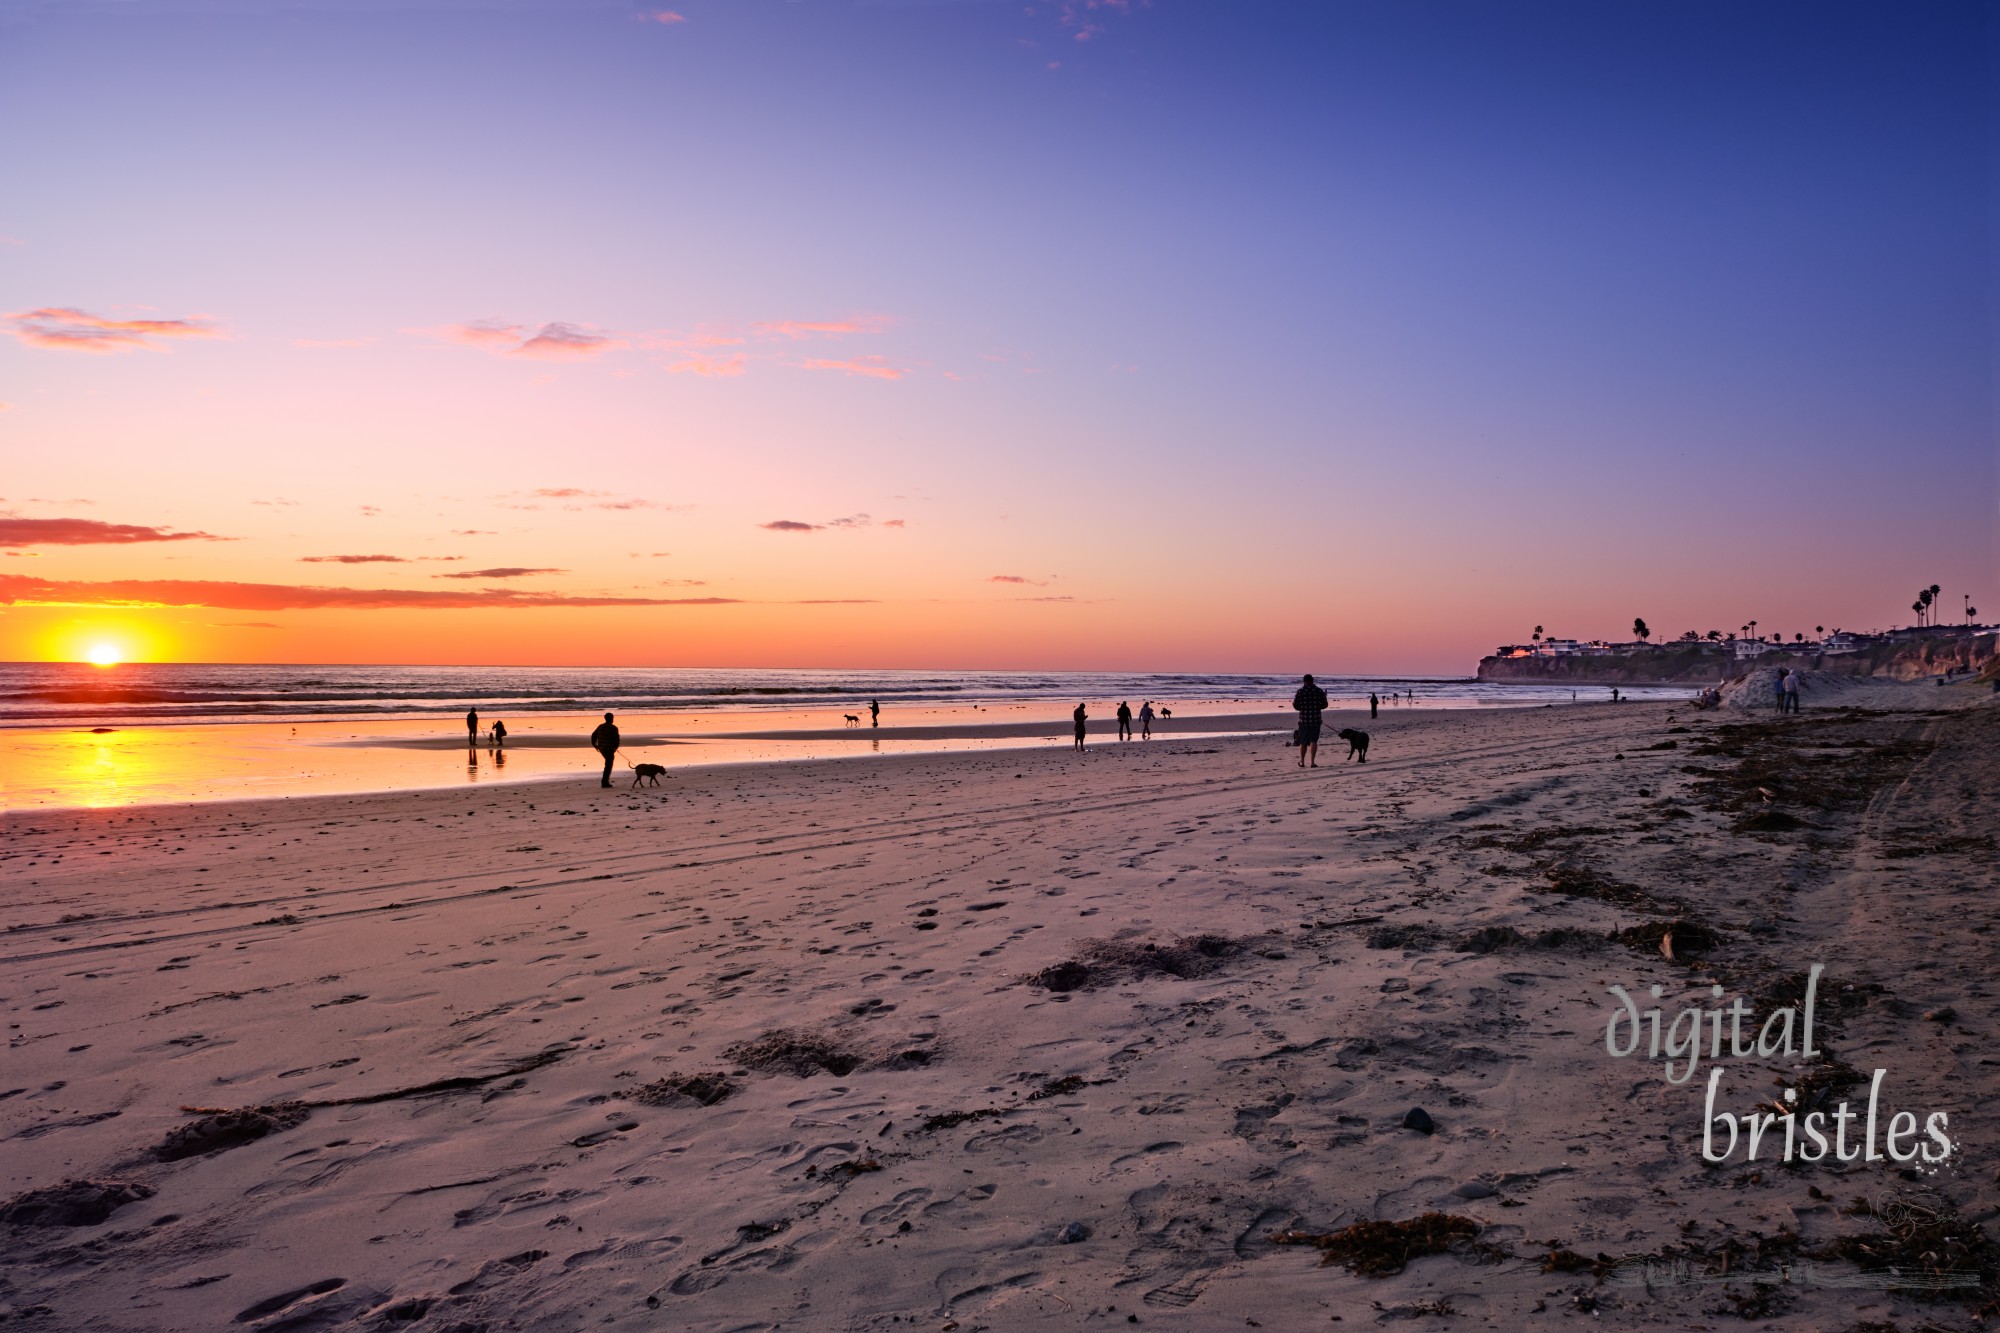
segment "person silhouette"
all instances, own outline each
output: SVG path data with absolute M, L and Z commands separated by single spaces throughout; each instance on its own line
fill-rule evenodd
M 477 735 L 479 728 L 479 720 L 476 709 L 469 709 L 466 715 L 466 723 L 469 745 L 476 745 Z
M 607 788 L 612 786 L 611 774 L 615 758 L 621 742 L 620 733 L 614 722 L 614 713 L 607 712 L 603 715 L 604 721 L 591 733 L 590 744 L 603 756 L 604 764 L 600 785 Z
M 1372 720 L 1377 717 L 1379 712 L 1379 699 L 1376 693 L 1371 692 L 1369 697 L 1370 715 Z
M 1150 739 L 1150 728 L 1154 715 L 1154 710 L 1150 701 L 1144 701 L 1139 712 L 1139 716 L 1141 727 L 1141 739 Z
M 1292 703 L 1300 718 L 1297 732 L 1298 744 L 1300 752 L 1298 766 L 1306 767 L 1310 758 L 1311 766 L 1315 767 L 1322 720 L 1321 715 L 1329 701 L 1325 691 L 1317 686 L 1312 675 L 1308 674 L 1303 677 L 1302 685 L 1295 695 Z
M 493 747 L 497 749 L 504 747 L 504 743 L 507 733 L 504 720 L 496 720 L 493 725 L 491 731 Z
M 1087 715 L 1085 704 L 1079 703 L 1073 713 L 1074 731 L 1074 747 L 1079 751 L 1084 750 Z
M 879 701 L 871 699 L 869 707 L 870 719 L 871 728 L 875 727 L 879 727 L 879 715 L 881 711 Z
M 1128 702 L 1122 700 L 1116 712 L 1119 740 L 1131 740 L 1131 730 L 1133 714 Z

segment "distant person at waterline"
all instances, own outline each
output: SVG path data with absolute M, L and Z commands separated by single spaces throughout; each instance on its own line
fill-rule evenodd
M 1317 748 L 1321 729 L 1321 714 L 1328 704 L 1328 697 L 1324 690 L 1316 686 L 1312 674 L 1303 676 L 1302 686 L 1295 694 L 1292 702 L 1300 717 L 1297 735 L 1300 752 L 1299 767 L 1306 767 L 1310 756 L 1311 766 L 1316 767 Z
M 1079 751 L 1084 750 L 1087 716 L 1085 704 L 1079 703 L 1073 713 L 1074 731 L 1074 747 Z
M 1122 700 L 1116 712 L 1119 740 L 1124 741 L 1131 739 L 1131 733 L 1133 714 L 1128 702 Z
M 1154 715 L 1154 710 L 1149 700 L 1143 702 L 1139 714 L 1141 729 L 1141 739 L 1150 739 L 1150 728 Z
M 604 764 L 600 786 L 608 788 L 612 786 L 611 774 L 615 758 L 621 743 L 620 733 L 614 722 L 614 713 L 606 712 L 602 723 L 591 733 L 590 744 L 603 756 Z
M 491 733 L 493 746 L 497 749 L 503 747 L 507 731 L 503 720 L 496 720 L 492 726 Z
M 479 720 L 476 709 L 470 709 L 466 715 L 466 725 L 468 733 L 468 746 L 476 745 L 479 726 Z
M 870 723 L 871 727 L 879 727 L 879 721 L 880 708 L 879 701 L 871 699 L 869 707 L 870 719 Z
M 1379 712 L 1379 699 L 1376 693 L 1371 692 L 1369 699 L 1370 715 L 1372 719 L 1377 717 Z

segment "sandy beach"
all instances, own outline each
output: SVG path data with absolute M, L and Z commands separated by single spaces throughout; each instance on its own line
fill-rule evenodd
M 1999 1217 L 1990 953 L 2000 709 L 1975 687 L 1883 686 L 1793 719 L 1645 704 L 1385 713 L 1365 767 L 1330 742 L 1311 771 L 1274 735 L 1175 734 L 1154 741 L 677 768 L 659 788 L 599 790 L 593 776 L 444 790 L 8 813 L 0 868 L 0 1000 L 10 1027 L 0 1082 L 0 1319 L 27 1327 L 99 1330 L 845 1329 L 1527 1327 L 1580 1319 L 1617 1327 L 1974 1328 L 1983 1297 L 1947 1288 L 1995 1261 L 1976 1224 Z M 1701 1158 L 1709 1069 L 1723 1067 L 1716 1108 L 1738 1115 L 1795 1088 L 1800 1108 L 1867 1103 L 1876 1069 L 1881 1115 L 1948 1113 L 1946 1159 L 1792 1161 Z M 1817 1055 L 1720 1057 L 1669 1083 L 1660 1060 L 1606 1051 L 1614 985 L 1662 1010 L 1797 1007 L 1815 963 Z

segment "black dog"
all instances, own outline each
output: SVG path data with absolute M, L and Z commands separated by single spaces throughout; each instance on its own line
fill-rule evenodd
M 1348 758 L 1353 759 L 1358 755 L 1358 762 L 1366 762 L 1369 743 L 1369 737 L 1367 733 L 1352 729 L 1341 729 L 1336 733 L 1339 738 L 1348 742 L 1350 746 Z
M 665 766 L 652 763 L 641 763 L 633 766 L 635 774 L 635 780 L 632 786 L 637 787 L 649 779 L 652 786 L 660 786 L 660 779 L 667 771 Z

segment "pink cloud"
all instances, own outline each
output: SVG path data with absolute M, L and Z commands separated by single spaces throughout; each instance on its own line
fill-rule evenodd
M 752 326 L 764 336 L 799 340 L 816 337 L 878 332 L 888 324 L 888 319 L 880 316 L 867 316 L 833 321 L 800 321 L 796 320 L 760 321 Z
M 484 319 L 431 330 L 414 330 L 446 341 L 479 348 L 500 355 L 556 360 L 586 359 L 608 351 L 623 349 L 630 344 L 614 335 L 594 331 L 584 326 L 562 321 L 547 322 L 531 333 L 528 326 L 497 319 Z
M 822 530 L 823 525 L 815 524 L 792 520 L 776 520 L 759 525 L 765 530 L 785 532 L 810 532 Z
M 488 319 L 450 326 L 436 332 L 436 336 L 474 346 L 489 347 L 504 347 L 518 344 L 526 330 L 522 325 L 511 324 L 495 319 Z
M 112 320 L 72 308 L 47 307 L 6 316 L 16 337 L 28 345 L 48 349 L 109 353 L 154 346 L 161 340 L 192 337 L 211 338 L 223 336 L 219 327 L 203 319 L 165 319 Z
M 299 562 L 310 563 L 366 564 L 371 563 L 407 563 L 407 558 L 386 554 L 354 554 L 350 555 L 337 555 L 300 557 Z
M 11 546 L 53 545 L 123 544 L 201 540 L 212 541 L 231 540 L 203 532 L 178 532 L 156 526 L 121 524 L 84 519 L 28 519 L 0 516 L 0 544 Z
M 650 22 L 668 26 L 682 24 L 688 21 L 685 16 L 677 12 L 669 10 L 660 10 L 640 14 L 636 16 L 640 21 Z
M 835 370 L 851 376 L 870 377 L 894 381 L 905 377 L 910 371 L 889 365 L 883 357 L 871 354 L 845 360 L 811 359 L 801 363 L 803 368 L 821 370 Z
M 681 374 L 686 373 L 713 378 L 736 377 L 745 373 L 746 359 L 742 354 L 738 354 L 724 358 L 693 357 L 667 366 L 669 373 Z
M 498 567 L 478 570 L 450 572 L 431 576 L 437 578 L 463 580 L 488 579 L 502 579 L 566 573 L 566 570 L 554 568 Z
M 905 520 L 898 518 L 898 519 L 883 520 L 881 527 L 903 529 L 906 525 Z
M 622 349 L 628 345 L 624 341 L 605 334 L 599 334 L 566 322 L 552 322 L 543 325 L 540 330 L 512 350 L 509 354 L 544 359 L 585 359 L 607 351 Z

